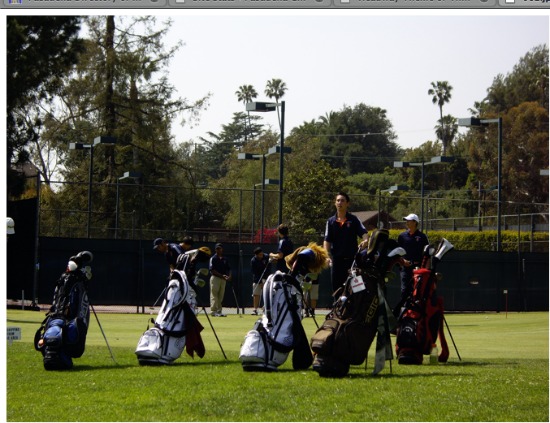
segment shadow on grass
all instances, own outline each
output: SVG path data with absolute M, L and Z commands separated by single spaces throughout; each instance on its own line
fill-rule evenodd
M 35 324 L 39 326 L 41 322 L 37 322 L 36 320 L 21 320 L 11 319 L 7 319 L 7 324 L 12 323 L 31 324 Z
M 125 369 L 135 367 L 131 365 L 119 365 L 114 363 L 107 365 L 83 365 L 75 364 L 72 369 L 64 370 L 59 370 L 59 372 L 68 372 L 66 373 L 77 372 L 85 371 L 87 372 L 97 370 L 103 370 L 107 369 L 111 370 L 116 369 Z

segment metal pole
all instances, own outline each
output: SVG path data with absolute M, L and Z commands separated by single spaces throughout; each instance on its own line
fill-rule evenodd
M 255 219 L 256 201 L 256 186 L 254 183 L 253 188 L 253 197 L 252 216 L 251 233 L 251 237 L 252 243 L 254 240 Z
M 261 184 L 262 188 L 261 197 L 261 219 L 260 240 L 260 244 L 263 244 L 264 224 L 264 217 L 265 185 L 266 161 L 266 156 L 264 153 L 262 156 L 262 180 Z
M 423 231 L 424 227 L 424 190 L 425 164 L 423 161 L 421 164 L 421 231 Z
M 40 216 L 41 184 L 41 175 L 40 170 L 37 174 L 36 187 L 36 202 L 37 200 L 35 222 L 36 224 L 35 229 L 34 262 L 33 285 L 33 299 L 31 305 L 31 307 L 37 306 L 38 302 L 39 268 L 39 245 L 40 223 Z
M 284 164 L 284 136 L 285 114 L 285 101 L 281 101 L 281 125 L 280 130 L 281 128 L 280 149 L 280 161 L 279 184 L 279 202 L 278 223 L 281 224 L 282 222 L 283 197 L 283 186 Z
M 500 252 L 501 250 L 501 201 L 502 179 L 502 119 L 500 116 L 497 120 L 498 126 L 498 170 L 497 181 L 498 187 L 497 210 L 497 251 Z
M 90 163 L 89 176 L 88 199 L 88 207 L 87 230 L 87 238 L 90 238 L 91 216 L 92 210 L 92 187 L 93 165 L 94 149 L 93 145 L 90 145 Z
M 118 233 L 119 213 L 119 178 L 117 178 L 116 187 L 116 198 L 115 217 L 115 239 L 119 238 L 118 237 Z
M 380 222 L 381 204 L 381 192 L 379 188 L 378 191 L 378 212 L 377 225 L 377 229 L 380 229 Z

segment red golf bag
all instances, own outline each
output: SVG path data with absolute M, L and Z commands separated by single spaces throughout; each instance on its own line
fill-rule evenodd
M 422 364 L 423 355 L 429 355 L 436 344 L 439 335 L 441 345 L 441 352 L 438 358 L 439 362 L 448 362 L 449 352 L 444 332 L 444 317 L 443 298 L 437 294 L 437 282 L 441 279 L 441 275 L 435 272 L 435 267 L 443 255 L 454 247 L 444 238 L 439 245 L 435 255 L 433 246 L 426 246 L 422 266 L 413 271 L 413 291 L 402 308 L 398 320 L 396 346 L 396 352 L 399 364 Z M 430 261 L 432 268 L 427 268 Z

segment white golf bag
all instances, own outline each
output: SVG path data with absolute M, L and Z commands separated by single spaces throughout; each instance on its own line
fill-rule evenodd
M 239 358 L 245 371 L 273 371 L 285 362 L 291 350 L 295 347 L 297 330 L 304 331 L 301 325 L 302 307 L 302 293 L 296 280 L 293 276 L 278 271 L 274 274 L 270 275 L 264 285 L 262 293 L 265 307 L 264 315 L 255 324 L 252 330 L 247 333 L 241 348 Z
M 174 270 L 171 275 L 169 283 L 165 290 L 164 299 L 157 318 L 151 321 L 155 326 L 146 330 L 141 337 L 135 350 L 139 363 L 143 365 L 150 364 L 169 364 L 180 357 L 186 344 L 187 325 L 186 316 L 189 320 L 190 314 L 194 316 L 194 308 L 196 303 L 195 292 L 191 289 L 184 271 L 180 270 Z

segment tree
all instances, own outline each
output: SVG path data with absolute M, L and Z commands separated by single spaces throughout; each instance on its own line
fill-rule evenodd
M 439 107 L 440 114 L 440 118 L 439 123 L 442 128 L 446 124 L 443 118 L 443 106 L 451 100 L 452 94 L 451 94 L 453 87 L 446 81 L 437 81 L 431 83 L 432 88 L 428 89 L 428 94 L 432 96 L 432 103 L 435 104 Z M 452 141 L 453 140 L 446 137 L 450 134 L 450 130 L 446 129 L 440 129 L 437 135 L 445 137 L 440 139 L 443 146 L 443 155 L 446 155 L 447 149 Z
M 77 61 L 79 53 L 82 49 L 82 43 L 78 36 L 80 28 L 80 17 L 64 16 L 8 16 L 6 31 L 7 53 L 7 99 L 7 188 L 8 194 L 18 195 L 22 188 L 22 180 L 12 169 L 12 164 L 23 163 L 29 159 L 29 143 L 37 143 L 42 126 L 42 119 L 39 103 L 51 101 L 66 75 Z M 36 162 L 44 175 L 48 175 L 44 168 L 46 161 L 43 157 L 42 163 Z
M 325 160 L 334 168 L 341 168 L 350 175 L 363 172 L 376 173 L 382 172 L 385 166 L 401 154 L 401 150 L 395 141 L 396 137 L 391 124 L 386 115 L 386 110 L 361 103 L 353 107 L 345 106 L 342 110 L 335 112 L 330 112 L 319 118 L 319 134 L 321 141 L 321 152 Z
M 548 46 L 541 45 L 526 53 L 507 75 L 498 74 L 488 89 L 486 98 L 474 106 L 479 112 L 478 117 L 485 119 L 501 117 L 503 133 L 502 172 L 502 201 L 540 202 L 548 203 L 548 179 L 540 176 L 540 169 L 548 168 L 548 84 Z M 468 144 L 469 153 L 468 166 L 471 173 L 469 178 L 470 188 L 475 189 L 479 187 L 486 188 L 497 185 L 497 124 L 484 127 L 470 128 L 463 141 Z
M 246 108 L 246 104 L 250 102 L 258 96 L 258 94 L 255 89 L 252 85 L 241 85 L 237 91 L 234 93 L 237 95 L 238 101 L 243 102 Z M 249 122 L 249 126 L 250 124 L 250 113 L 251 112 L 247 111 Z
M 233 113 L 233 119 L 230 123 L 222 125 L 222 131 L 217 134 L 212 132 L 208 132 L 209 138 L 199 137 L 206 145 L 206 150 L 204 154 L 204 166 L 208 171 L 209 177 L 213 180 L 217 180 L 225 176 L 229 169 L 227 166 L 227 158 L 241 148 L 253 142 L 253 139 L 259 136 L 263 133 L 263 124 L 255 123 L 261 120 L 260 116 L 253 115 L 248 117 L 242 112 Z M 248 118 L 249 124 L 246 123 Z
M 487 96 L 484 101 L 487 105 L 487 112 L 499 113 L 516 106 L 523 102 L 536 102 L 542 107 L 548 110 L 549 92 L 549 51 L 547 45 L 541 45 L 534 48 L 523 56 L 508 75 L 504 75 L 500 74 L 495 77 L 491 86 L 487 91 Z
M 547 179 L 540 176 L 540 169 L 548 168 L 548 111 L 536 102 L 524 102 L 516 107 L 512 108 L 502 115 L 503 139 L 502 170 L 502 200 L 529 203 L 544 203 L 548 201 L 548 184 Z M 495 124 L 485 127 L 473 128 L 468 132 L 470 160 L 468 164 L 470 171 L 476 175 L 476 179 L 472 182 L 477 183 L 484 187 L 497 186 L 497 129 Z
M 270 98 L 274 98 L 277 105 L 277 111 L 278 117 L 279 127 L 281 127 L 281 119 L 279 109 L 279 99 L 283 97 L 287 90 L 286 84 L 280 79 L 274 78 L 266 82 L 265 95 Z
M 175 98 L 173 86 L 167 81 L 167 66 L 179 46 L 167 48 L 164 44 L 171 22 L 167 21 L 159 25 L 154 17 L 128 17 L 96 16 L 86 19 L 88 35 L 84 41 L 85 48 L 74 71 L 59 90 L 58 99 L 48 111 L 48 119 L 42 142 L 58 146 L 58 153 L 65 161 L 64 177 L 71 182 L 88 181 L 89 161 L 83 159 L 84 151 L 67 152 L 67 142 L 91 143 L 96 136 L 109 135 L 116 138 L 117 144 L 113 147 L 103 146 L 96 149 L 92 181 L 113 184 L 122 173 L 129 170 L 142 172 L 142 182 L 162 185 L 180 182 L 190 173 L 189 164 L 183 161 L 174 147 L 170 130 L 173 119 L 184 114 L 192 118 L 206 106 L 208 96 L 192 102 L 184 98 Z M 159 204 L 182 203 L 181 194 L 176 198 L 169 198 L 159 189 L 123 200 L 120 207 L 143 211 L 142 227 L 163 228 L 168 219 L 156 212 Z M 107 185 L 94 190 L 94 215 L 105 219 L 109 227 L 113 227 L 115 197 Z M 86 199 L 83 187 L 67 186 L 61 194 L 74 209 L 83 209 Z M 188 220 L 179 213 L 171 224 L 177 225 Z
M 446 115 L 438 120 L 438 124 L 435 128 L 436 135 L 439 140 L 441 140 L 443 146 L 442 151 L 442 155 L 446 155 L 455 137 L 458 132 L 458 127 L 456 119 L 451 115 Z

